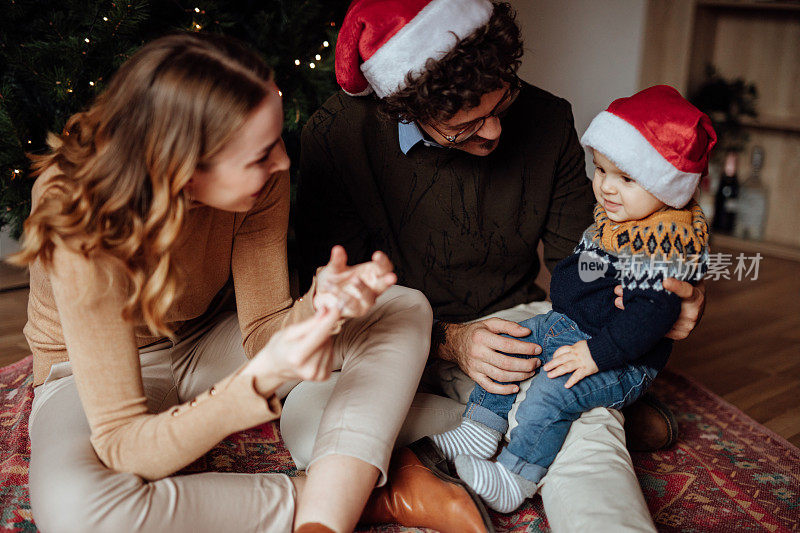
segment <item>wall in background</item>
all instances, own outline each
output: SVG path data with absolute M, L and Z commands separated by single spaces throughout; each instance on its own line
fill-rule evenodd
M 632 94 L 639 89 L 640 72 L 644 38 L 646 2 L 642 0 L 605 0 L 601 2 L 594 0 L 510 0 L 517 12 L 517 19 L 522 29 L 525 46 L 525 54 L 520 74 L 524 80 L 566 99 L 572 104 L 577 132 L 581 135 L 593 117 L 602 110 L 614 99 Z

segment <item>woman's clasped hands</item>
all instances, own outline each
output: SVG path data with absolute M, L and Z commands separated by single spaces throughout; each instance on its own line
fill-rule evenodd
M 313 296 L 313 304 L 316 312 L 313 317 L 288 326 L 272 335 L 265 347 L 257 353 L 244 369 L 243 373 L 253 376 L 256 389 L 261 395 L 269 396 L 284 382 L 297 380 L 325 381 L 331 374 L 333 361 L 333 338 L 342 320 L 364 315 L 372 306 L 378 297 L 397 281 L 392 264 L 384 253 L 378 251 L 373 254 L 371 261 L 353 266 L 348 266 L 346 253 L 341 246 L 335 246 L 332 250 L 329 263 L 318 271 L 316 290 Z
M 377 251 L 372 255 L 371 261 L 352 266 L 347 266 L 347 256 L 343 247 L 337 245 L 332 248 L 329 263 L 317 272 L 317 284 L 313 302 L 316 310 L 325 307 L 338 309 L 342 318 L 350 318 L 364 315 L 372 306 L 377 298 L 398 280 L 392 264 L 383 252 Z

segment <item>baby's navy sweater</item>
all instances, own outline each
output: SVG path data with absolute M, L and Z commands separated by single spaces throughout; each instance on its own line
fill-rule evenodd
M 592 356 L 600 371 L 621 367 L 633 363 L 663 369 L 673 344 L 665 336 L 679 316 L 681 302 L 679 297 L 663 288 L 662 281 L 670 276 L 693 283 L 699 281 L 707 270 L 708 254 L 708 230 L 704 214 L 696 202 L 692 201 L 683 209 L 667 208 L 641 220 L 616 223 L 609 219 L 605 210 L 598 203 L 594 210 L 595 222 L 587 229 L 571 255 L 559 262 L 552 273 L 551 294 L 553 309 L 573 319 L 583 332 L 592 336 L 587 342 Z M 614 306 L 614 286 L 623 285 L 623 311 Z

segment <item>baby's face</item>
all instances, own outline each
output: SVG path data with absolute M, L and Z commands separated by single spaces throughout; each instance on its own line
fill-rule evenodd
M 659 200 L 621 170 L 600 152 L 593 149 L 595 169 L 593 181 L 593 190 L 598 203 L 604 207 L 610 220 L 620 222 L 642 219 L 665 207 L 664 203 Z

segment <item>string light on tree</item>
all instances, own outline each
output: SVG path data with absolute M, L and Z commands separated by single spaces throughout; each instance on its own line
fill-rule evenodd
M 12 75 L 8 87 L 23 104 L 18 110 L 8 110 L 13 121 L 0 121 L 0 137 L 8 141 L 0 150 L 0 157 L 6 160 L 0 175 L 0 226 L 17 234 L 30 211 L 30 182 L 25 178 L 29 171 L 28 165 L 16 166 L 24 160 L 24 153 L 46 149 L 45 136 L 47 130 L 60 131 L 64 136 L 63 122 L 73 113 L 85 108 L 107 84 L 104 73 L 113 71 L 143 42 L 158 34 L 179 30 L 201 33 L 235 34 L 256 19 L 260 24 L 259 30 L 277 38 L 255 44 L 260 52 L 285 71 L 275 76 L 282 81 L 281 91 L 274 89 L 286 106 L 285 134 L 291 139 L 290 150 L 299 150 L 300 130 L 320 101 L 336 89 L 335 77 L 329 75 L 336 41 L 333 35 L 346 11 L 344 3 L 321 0 L 305 0 L 301 2 L 279 2 L 286 7 L 284 15 L 276 17 L 270 2 L 208 2 L 204 0 L 171 1 L 168 8 L 153 8 L 153 0 L 135 0 L 92 2 L 97 9 L 70 9 L 75 2 L 64 2 L 46 13 L 41 11 L 41 2 L 12 0 L 15 8 L 0 12 L 13 34 L 8 37 L 18 45 L 8 51 L 0 47 L 0 64 L 8 62 Z M 41 27 L 29 28 L 28 20 L 39 20 L 53 37 L 52 46 L 41 46 Z M 26 84 L 29 79 L 46 79 L 45 84 Z M 27 131 L 23 134 L 12 126 L 24 123 Z M 5 97 L 7 84 L 0 91 Z

